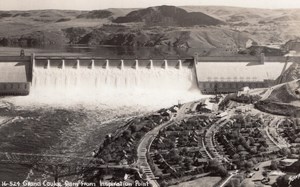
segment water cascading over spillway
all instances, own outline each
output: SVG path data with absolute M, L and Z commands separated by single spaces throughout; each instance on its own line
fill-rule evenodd
M 40 60 L 36 59 L 33 72 L 32 94 L 39 95 L 47 94 L 51 97 L 65 96 L 67 99 L 74 98 L 120 102 L 129 101 L 128 98 L 132 97 L 134 101 L 138 101 L 143 100 L 150 103 L 158 99 L 169 100 L 175 103 L 179 101 L 184 101 L 197 98 L 200 94 L 197 85 L 193 61 L 189 60 L 114 60 L 68 59 L 44 59 Z

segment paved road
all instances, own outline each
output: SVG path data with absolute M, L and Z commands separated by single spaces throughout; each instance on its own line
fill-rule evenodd
M 276 116 L 275 116 L 273 120 L 268 124 L 266 124 L 264 130 L 265 130 L 268 137 L 272 142 L 274 144 L 280 149 L 285 147 L 289 147 L 290 145 L 284 140 L 283 140 L 281 136 L 277 134 L 276 128 L 278 123 L 280 123 L 282 119 L 280 117 Z M 278 141 L 275 140 L 272 135 L 270 135 L 271 130 L 278 138 L 277 139 Z
M 144 135 L 144 136 L 141 140 L 137 149 L 137 157 L 138 155 L 137 165 L 141 167 L 145 173 L 148 181 L 154 187 L 158 187 L 159 185 L 155 179 L 155 177 L 148 163 L 146 155 L 150 148 L 153 141 L 156 137 L 161 129 L 162 129 L 173 124 L 174 120 L 178 120 L 184 117 L 185 114 L 189 109 L 193 103 L 192 101 L 191 103 L 187 103 L 182 105 L 178 111 L 176 117 L 172 117 L 169 121 L 162 124 L 156 127 Z
M 155 177 L 148 163 L 146 154 L 150 149 L 152 143 L 155 138 L 158 134 L 161 129 L 166 127 L 172 124 L 174 122 L 171 120 L 156 127 L 144 135 L 144 136 L 141 140 L 137 149 L 137 155 L 138 159 L 137 161 L 137 165 L 141 167 L 146 175 L 148 182 L 154 187 L 158 187 L 159 185 L 155 179 Z
M 210 157 L 215 158 L 221 161 L 222 160 L 229 163 L 231 162 L 226 158 L 219 154 L 219 153 L 215 147 L 214 145 L 215 137 L 214 139 L 215 132 L 229 121 L 228 118 L 229 117 L 225 117 L 220 119 L 212 125 L 210 127 L 207 131 L 205 135 L 205 143 L 208 145 L 204 145 L 204 150 L 206 150 L 208 155 L 212 155 L 208 157 Z

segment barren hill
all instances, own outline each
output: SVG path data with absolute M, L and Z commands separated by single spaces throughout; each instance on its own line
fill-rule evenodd
M 217 25 L 222 23 L 221 21 L 200 12 L 188 12 L 183 9 L 173 6 L 160 6 L 158 7 L 151 7 L 144 9 L 133 11 L 123 17 L 116 18 L 113 22 L 118 23 L 141 22 L 143 22 L 148 25 L 159 26 L 178 26 L 182 27 L 187 26 L 204 25 L 208 26 L 209 25 Z
M 249 33 L 255 41 L 256 41 L 261 45 L 273 45 L 282 44 L 286 42 L 291 39 L 295 39 L 300 38 L 300 33 L 298 32 L 300 29 L 300 9 L 269 9 L 247 8 L 236 7 L 216 6 L 185 6 L 181 7 L 189 12 L 196 12 L 198 11 L 214 17 L 222 21 L 226 22 L 231 29 L 243 32 Z

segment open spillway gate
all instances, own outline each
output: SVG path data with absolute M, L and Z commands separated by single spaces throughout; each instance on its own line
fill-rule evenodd
M 194 57 L 181 59 L 176 58 L 160 59 L 136 59 L 132 58 L 122 59 L 109 59 L 97 57 L 60 56 L 37 56 L 33 54 L 30 56 L 0 56 L 0 95 L 27 95 L 35 90 L 53 91 L 55 86 L 62 87 L 73 86 L 73 80 L 77 84 L 77 88 L 86 90 L 85 86 L 90 85 L 89 89 L 102 86 L 102 90 L 112 86 L 119 89 L 120 85 L 129 89 L 131 88 L 144 89 L 146 85 L 151 88 L 156 84 L 160 88 L 168 87 L 170 80 L 177 80 L 181 75 L 176 73 L 185 72 L 188 76 L 195 66 Z M 151 76 L 156 76 L 155 80 L 151 80 Z M 178 87 L 182 90 L 187 89 L 184 87 Z M 165 80 L 165 82 L 156 80 Z
M 106 69 L 117 68 L 121 70 L 126 68 L 135 69 L 152 69 L 156 68 L 169 69 L 181 69 L 185 67 L 191 68 L 194 67 L 194 58 L 178 59 L 105 59 L 97 57 L 54 57 L 32 56 L 32 65 L 33 69 L 36 68 L 40 68 L 49 69 L 54 68 L 65 69 L 69 68 L 78 69 L 84 68 L 85 69 Z
M 77 96 L 83 99 L 89 92 L 98 98 L 107 98 L 107 95 L 132 94 L 142 93 L 151 94 L 162 93 L 162 91 L 169 94 L 186 92 L 181 96 L 193 89 L 197 90 L 197 83 L 195 76 L 194 59 L 145 59 L 105 59 L 97 57 L 47 57 L 37 56 L 33 58 L 32 67 L 33 78 L 32 81 L 32 93 L 43 94 L 54 94 L 58 96 L 66 95 Z

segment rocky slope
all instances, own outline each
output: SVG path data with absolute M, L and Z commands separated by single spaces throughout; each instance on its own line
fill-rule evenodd
M 289 62 L 293 62 L 293 64 L 282 73 L 277 79 L 277 83 L 284 83 L 292 81 L 299 79 L 300 79 L 300 67 L 299 65 L 300 59 L 296 57 L 290 56 L 292 57 L 288 57 L 287 60 Z
M 300 79 L 296 80 L 269 88 L 269 91 L 265 92 L 270 94 L 263 99 L 257 102 L 255 105 L 260 110 L 275 114 L 288 116 L 299 117 L 300 117 Z

